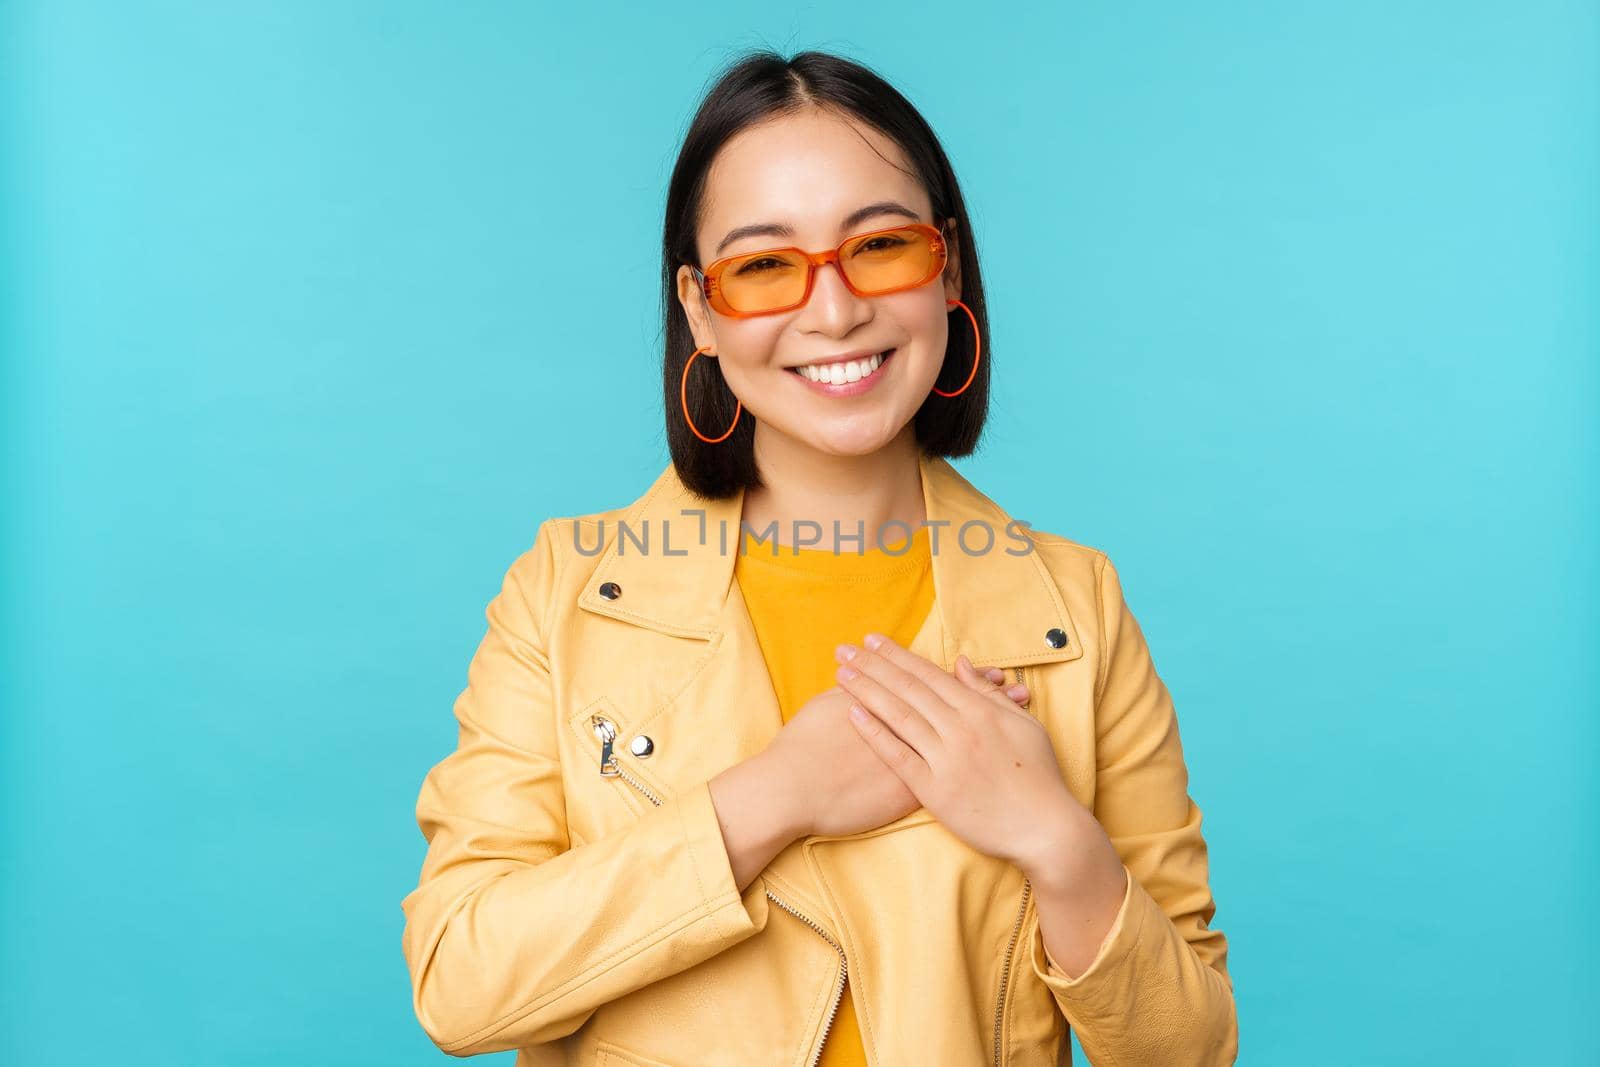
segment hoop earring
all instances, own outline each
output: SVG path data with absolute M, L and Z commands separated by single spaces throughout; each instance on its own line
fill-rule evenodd
M 708 437 L 699 431 L 690 416 L 687 397 L 687 385 L 690 368 L 697 357 L 703 352 L 708 352 L 711 346 L 703 346 L 694 351 L 685 365 L 681 383 L 680 394 L 685 421 L 693 433 L 702 441 L 709 444 L 719 443 L 731 435 L 742 412 L 742 403 L 736 399 L 736 412 L 733 422 L 721 436 L 714 438 Z
M 975 347 L 973 365 L 968 377 L 963 385 L 953 392 L 946 392 L 935 387 L 932 391 L 946 397 L 958 396 L 966 390 L 975 378 L 981 354 L 981 337 L 977 322 L 974 314 L 968 306 L 959 300 L 949 300 L 946 308 L 960 306 L 966 313 L 972 323 Z

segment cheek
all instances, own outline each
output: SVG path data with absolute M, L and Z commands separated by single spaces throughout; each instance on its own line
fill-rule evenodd
M 930 301 L 923 293 L 907 294 L 907 299 L 897 302 L 893 309 L 894 316 L 900 327 L 899 332 L 906 340 L 901 354 L 909 357 L 905 370 L 910 371 L 910 377 L 931 384 L 935 380 L 942 365 L 951 327 L 942 295 L 942 290 L 938 290 L 938 298 Z
M 750 381 L 764 369 L 774 365 L 777 346 L 781 331 L 781 324 L 757 318 L 749 320 L 724 319 L 719 325 L 717 335 L 722 371 L 729 383 L 737 390 L 740 385 Z

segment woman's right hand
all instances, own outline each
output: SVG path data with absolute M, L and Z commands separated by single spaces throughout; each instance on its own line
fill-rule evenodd
M 851 695 L 836 686 L 819 693 L 799 709 L 774 738 L 762 755 L 777 772 L 801 836 L 850 834 L 882 826 L 916 810 L 920 803 L 898 777 L 888 770 L 848 720 Z M 1005 692 L 1021 707 L 1030 699 L 1025 687 L 1011 686 Z M 980 668 L 991 679 L 1004 677 L 996 668 Z

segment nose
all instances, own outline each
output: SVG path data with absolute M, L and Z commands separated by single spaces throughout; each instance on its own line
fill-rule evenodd
M 805 320 L 803 324 L 814 330 L 834 336 L 844 336 L 861 323 L 869 320 L 873 313 L 870 301 L 851 292 L 845 282 L 838 263 L 834 262 L 819 267 L 815 273 L 811 295 L 802 310 Z

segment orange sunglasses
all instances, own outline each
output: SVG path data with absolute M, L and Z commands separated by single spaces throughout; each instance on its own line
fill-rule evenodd
M 919 222 L 852 235 L 835 248 L 812 254 L 796 247 L 769 249 L 723 257 L 701 270 L 693 264 L 688 264 L 700 279 L 701 288 L 711 308 L 728 317 L 744 318 L 787 311 L 804 305 L 812 292 L 817 268 L 834 262 L 847 288 L 857 296 L 877 296 L 919 287 L 939 276 L 947 261 L 947 247 L 940 228 Z

